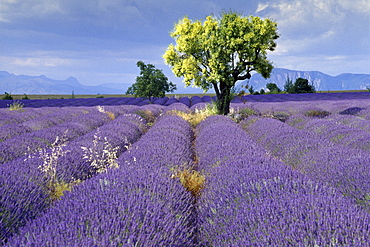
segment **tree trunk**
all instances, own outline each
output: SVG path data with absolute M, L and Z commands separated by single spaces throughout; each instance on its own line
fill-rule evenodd
M 231 94 L 231 88 L 229 88 L 226 84 L 222 83 L 220 83 L 220 91 L 218 95 L 217 93 L 217 100 L 216 104 L 218 112 L 218 114 L 222 114 L 225 115 L 229 114 L 230 110 Z

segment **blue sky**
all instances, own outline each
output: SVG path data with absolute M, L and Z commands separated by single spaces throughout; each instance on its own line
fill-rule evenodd
M 318 70 L 333 76 L 343 73 L 370 73 L 370 0 L 276 0 L 272 1 L 242 0 L 190 0 L 184 1 L 166 0 L 40 0 L 0 0 L 0 70 L 16 74 L 37 75 L 44 75 L 50 78 L 64 80 L 71 76 L 76 77 L 83 85 L 96 85 L 106 83 L 126 83 L 129 87 L 140 73 L 135 63 L 140 60 L 153 64 L 164 72 L 171 81 L 178 84 L 178 88 L 183 88 L 182 78 L 176 78 L 167 65 L 163 62 L 162 55 L 169 44 L 175 41 L 168 35 L 178 20 L 187 15 L 191 19 L 202 19 L 211 14 L 219 15 L 223 10 L 232 10 L 242 14 L 271 18 L 278 23 L 278 31 L 281 36 L 277 41 L 277 49 L 268 56 L 276 67 L 299 70 Z

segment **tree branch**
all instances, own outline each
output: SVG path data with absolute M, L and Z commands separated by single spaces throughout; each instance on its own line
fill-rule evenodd
M 251 75 L 249 71 L 244 75 L 240 76 L 241 75 L 237 76 L 236 80 L 244 80 L 252 78 L 251 77 Z

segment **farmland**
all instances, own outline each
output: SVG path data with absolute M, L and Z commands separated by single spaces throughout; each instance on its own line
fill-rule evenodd
M 368 246 L 370 239 L 370 93 L 365 92 L 344 93 L 252 95 L 235 98 L 231 104 L 231 113 L 228 117 L 209 114 L 211 96 L 171 97 L 154 99 L 153 103 L 141 98 L 94 98 L 0 101 L 0 245 L 5 246 Z M 23 106 L 16 110 L 8 109 L 15 101 Z

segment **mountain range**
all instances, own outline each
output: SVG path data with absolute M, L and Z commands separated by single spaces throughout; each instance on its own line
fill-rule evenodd
M 70 77 L 65 80 L 57 80 L 51 79 L 43 75 L 37 76 L 17 75 L 11 74 L 5 71 L 0 71 L 0 94 L 7 92 L 13 94 L 72 94 L 72 92 L 75 94 L 124 94 L 126 89 L 120 88 L 121 89 L 113 88 L 106 86 L 102 85 L 96 86 L 90 86 L 82 85 L 75 77 Z
M 127 89 L 127 84 L 117 84 L 113 83 L 107 84 L 103 84 L 96 86 L 88 86 L 81 84 L 75 77 L 70 77 L 65 80 L 56 80 L 48 78 L 43 75 L 37 76 L 15 75 L 5 71 L 0 71 L 0 93 L 7 92 L 13 94 L 71 94 L 72 92 L 75 94 L 124 94 Z M 352 90 L 363 90 L 370 86 L 370 74 L 358 74 L 344 73 L 337 76 L 331 76 L 318 71 L 303 71 L 291 70 L 280 68 L 274 68 L 269 79 L 265 79 L 259 74 L 253 74 L 250 80 L 237 83 L 237 87 L 246 83 L 251 86 L 256 90 L 266 89 L 266 83 L 275 83 L 281 89 L 283 89 L 288 77 L 294 81 L 299 77 L 307 79 L 314 85 L 317 91 Z M 201 93 L 201 90 L 190 87 L 184 88 L 183 85 L 178 85 L 178 90 L 174 93 Z
M 302 78 L 307 79 L 310 83 L 314 85 L 317 91 L 326 91 L 349 90 L 366 90 L 370 85 L 370 74 L 359 74 L 345 73 L 335 76 L 331 76 L 321 72 L 317 71 L 302 71 L 292 70 L 280 68 L 274 68 L 269 78 L 265 79 L 259 74 L 254 74 L 251 78 L 248 83 L 251 86 L 255 89 L 259 90 L 263 88 L 266 89 L 266 83 L 275 83 L 279 88 L 283 90 L 288 77 L 294 83 L 297 78 Z

